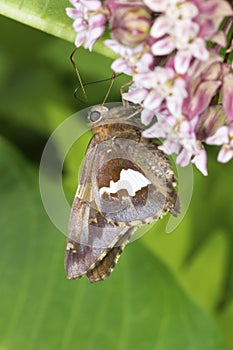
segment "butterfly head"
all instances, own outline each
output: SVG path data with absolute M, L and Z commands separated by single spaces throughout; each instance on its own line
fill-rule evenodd
M 124 121 L 131 124 L 136 124 L 137 126 L 140 120 L 141 119 L 136 117 L 140 117 L 141 107 L 137 105 L 123 106 L 118 106 L 113 108 L 109 108 L 103 105 L 98 105 L 92 107 L 89 112 L 88 117 L 89 124 L 91 128 L 99 127 L 100 126 L 106 124 L 116 123 L 117 122 L 124 123 Z
M 108 114 L 109 109 L 106 107 L 102 105 L 98 105 L 93 107 L 92 107 L 90 111 L 89 110 L 88 120 L 89 122 L 91 127 L 95 127 L 96 125 L 100 124 L 103 119 L 107 119 L 106 118 Z

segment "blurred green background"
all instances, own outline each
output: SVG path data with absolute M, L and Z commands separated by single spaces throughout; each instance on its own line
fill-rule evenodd
M 193 197 L 188 212 L 179 227 L 169 235 L 164 233 L 168 217 L 161 220 L 143 237 L 128 246 L 110 278 L 98 284 L 92 285 L 84 278 L 76 281 L 67 281 L 64 274 L 63 265 L 65 238 L 51 223 L 43 207 L 39 193 L 38 174 L 40 158 L 47 139 L 60 123 L 83 106 L 73 96 L 73 92 L 78 83 L 69 60 L 73 45 L 3 17 L 0 20 L 0 169 L 0 274 L 1 278 L 0 293 L 0 350 L 90 349 L 181 350 L 233 350 L 233 188 L 232 181 L 233 177 L 232 162 L 226 165 L 216 164 L 217 149 L 209 148 L 208 170 L 210 175 L 206 178 L 195 170 Z M 79 48 L 76 61 L 84 81 L 94 81 L 111 76 L 111 59 Z M 67 197 L 71 203 L 77 184 L 77 170 L 84 155 L 89 136 L 87 135 L 82 143 L 77 143 L 70 152 L 65 163 L 64 174 L 64 186 Z M 109 83 L 91 85 L 88 96 L 94 96 L 93 104 L 101 102 Z M 126 78 L 117 78 L 109 100 L 120 101 L 119 88 Z M 59 161 L 59 144 L 55 146 Z

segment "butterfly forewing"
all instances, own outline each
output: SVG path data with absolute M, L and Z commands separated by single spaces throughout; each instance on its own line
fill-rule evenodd
M 117 138 L 113 141 L 107 140 L 99 145 L 97 149 L 92 175 L 93 194 L 98 207 L 105 216 L 119 223 L 122 222 L 131 225 L 136 225 L 147 222 L 147 223 L 159 218 L 165 213 L 174 207 L 174 202 L 176 198 L 176 193 L 174 188 L 175 180 L 170 164 L 167 159 L 154 143 L 145 143 L 123 138 Z M 161 164 L 161 156 L 165 163 Z

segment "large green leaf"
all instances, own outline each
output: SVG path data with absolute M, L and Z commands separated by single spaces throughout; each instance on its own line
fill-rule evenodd
M 219 350 L 224 349 L 218 333 L 207 315 L 188 298 L 167 268 L 138 241 L 127 248 L 111 277 L 106 281 L 92 285 L 86 279 L 66 281 L 63 270 L 63 254 L 65 239 L 51 224 L 42 206 L 38 189 L 37 172 L 28 165 L 15 150 L 1 139 L 0 144 L 0 171 L 1 175 L 0 190 L 0 205 L 1 209 L 0 226 L 0 269 L 1 277 L 0 300 L 0 348 L 9 350 L 54 349 L 116 349 L 197 350 Z
M 72 7 L 68 0 L 36 0 L 0 0 L 0 14 L 35 28 L 40 30 L 71 42 L 74 42 L 75 35 L 74 31 L 72 27 L 72 21 L 66 14 L 65 9 L 68 7 Z M 103 38 L 95 44 L 94 51 L 98 52 L 106 56 L 113 57 L 115 56 L 112 51 L 107 48 L 103 43 Z
M 0 112 L 1 131 L 7 136 L 14 140 L 18 138 L 18 144 L 22 143 L 22 134 L 27 134 L 23 139 L 28 140 L 28 135 L 33 132 L 47 137 L 64 119 L 85 106 L 73 97 L 73 93 L 79 82 L 71 64 L 69 57 L 75 46 L 69 43 L 55 38 L 6 18 L 1 18 L 0 45 L 0 93 L 1 97 Z M 110 68 L 111 59 L 95 53 L 79 48 L 75 58 L 84 82 L 97 82 L 86 87 L 90 104 L 96 104 L 102 102 L 110 83 L 112 72 Z M 115 101 L 120 99 L 120 87 L 127 79 L 121 76 L 117 78 L 115 82 L 108 101 Z M 98 80 L 110 78 L 110 80 L 98 85 Z

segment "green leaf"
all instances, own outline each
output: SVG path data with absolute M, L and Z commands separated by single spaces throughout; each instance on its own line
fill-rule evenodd
M 198 250 L 210 240 L 212 239 L 215 234 L 219 235 L 222 242 L 225 241 L 225 268 L 223 274 L 223 281 L 221 284 L 221 294 L 218 301 L 218 307 L 220 308 L 224 306 L 232 300 L 233 290 L 233 233 L 232 229 L 233 225 L 232 208 L 231 206 L 233 194 L 232 179 L 232 163 L 225 164 L 217 163 L 213 150 L 211 150 L 213 155 L 209 157 L 209 172 L 208 181 L 200 176 L 196 177 L 197 179 L 193 197 L 191 225 L 192 239 L 190 246 L 189 260 L 193 258 Z M 200 203 L 204 203 L 205 210 L 200 211 Z
M 233 318 L 233 301 L 232 301 L 227 308 L 225 308 L 219 316 L 218 319 L 219 326 L 226 339 L 226 341 L 229 350 L 233 350 L 232 332 Z
M 1 209 L 0 224 L 0 272 L 2 281 L 0 291 L 0 348 L 10 350 L 42 350 L 91 349 L 180 350 L 220 350 L 224 348 L 218 333 L 208 316 L 188 298 L 171 273 L 156 257 L 138 241 L 128 246 L 111 277 L 105 281 L 94 285 L 89 283 L 85 278 L 74 281 L 66 281 L 63 270 L 63 259 L 65 239 L 52 225 L 44 210 L 40 199 L 36 172 L 26 162 L 9 144 L 0 139 L 0 205 Z
M 68 7 L 72 7 L 68 0 L 36 0 L 0 0 L 0 14 L 40 30 L 71 42 L 74 42 L 75 38 L 75 33 L 72 27 L 72 21 L 66 14 L 65 9 Z M 115 57 L 114 53 L 106 47 L 103 43 L 104 38 L 103 37 L 94 45 L 94 51 L 95 51 L 109 57 Z
M 166 221 L 158 222 L 156 225 L 148 234 L 143 237 L 142 241 L 152 252 L 160 257 L 174 272 L 184 288 L 191 297 L 206 309 L 210 311 L 215 319 L 217 319 L 228 344 L 233 344 L 232 325 L 233 325 L 232 308 L 233 274 L 233 256 L 232 205 L 231 207 L 233 193 L 232 186 L 232 164 L 219 164 L 216 160 L 216 153 L 214 149 L 209 149 L 209 174 L 208 178 L 203 177 L 198 171 L 195 171 L 194 186 L 193 196 L 187 213 L 182 222 L 175 231 L 168 235 L 164 234 L 166 226 Z
M 74 46 L 66 41 L 60 40 L 6 18 L 1 18 L 0 40 L 1 44 L 0 59 L 0 90 L 1 100 L 5 102 L 0 104 L 0 116 L 1 132 L 14 143 L 21 146 L 23 138 L 25 143 L 34 132 L 42 137 L 46 137 L 65 119 L 84 106 L 73 94 L 76 87 L 80 85 L 69 58 Z M 75 59 L 84 82 L 95 82 L 86 88 L 90 104 L 97 104 L 102 102 L 110 84 L 112 73 L 110 68 L 111 62 L 110 58 L 80 48 L 76 54 Z M 120 100 L 120 87 L 127 79 L 122 76 L 116 79 L 108 101 L 115 101 Z M 98 80 L 109 78 L 105 83 L 98 84 Z M 32 149 L 32 145 L 28 145 L 28 149 Z

